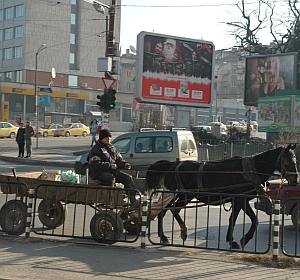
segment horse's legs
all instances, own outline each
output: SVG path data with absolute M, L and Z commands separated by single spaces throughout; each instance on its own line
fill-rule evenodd
M 164 235 L 163 226 L 163 219 L 167 211 L 168 210 L 163 209 L 163 210 L 159 212 L 158 217 L 158 235 L 160 238 L 160 242 L 164 244 L 169 244 L 169 242 L 168 238 Z
M 187 197 L 186 193 L 182 195 L 180 195 L 175 203 L 173 208 L 171 208 L 171 211 L 174 217 L 178 223 L 180 227 L 181 231 L 181 237 L 184 242 L 187 238 L 187 228 L 179 213 L 183 207 L 184 208 L 192 199 L 191 197 Z
M 247 199 L 246 204 L 244 204 L 242 208 L 244 211 L 249 217 L 251 221 L 251 226 L 248 232 L 244 235 L 240 241 L 242 248 L 252 239 L 255 232 L 257 228 L 257 225 L 258 221 L 256 216 L 252 208 L 250 207 L 249 200 L 248 201 Z
M 234 249 L 240 249 L 240 247 L 237 242 L 233 239 L 233 232 L 236 221 L 236 220 L 241 209 L 241 205 L 239 201 L 235 199 L 232 202 L 232 212 L 229 219 L 229 225 L 226 237 L 226 242 L 229 242 L 231 248 Z

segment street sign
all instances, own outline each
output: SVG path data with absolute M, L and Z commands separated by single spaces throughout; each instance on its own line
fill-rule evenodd
M 50 87 L 40 87 L 39 90 L 39 92 L 46 93 L 52 93 L 52 88 Z
M 100 78 L 102 79 L 105 89 L 111 89 L 114 84 L 116 83 L 116 79 L 105 77 Z

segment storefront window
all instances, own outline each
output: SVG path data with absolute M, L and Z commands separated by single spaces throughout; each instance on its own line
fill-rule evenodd
M 11 120 L 15 120 L 17 116 L 18 117 L 23 116 L 24 96 L 22 95 L 14 94 L 10 94 L 8 95 L 7 96 L 7 100 L 9 103 L 9 119 Z
M 120 107 L 117 105 L 114 110 L 112 110 L 108 113 L 110 114 L 109 116 L 109 120 L 114 121 L 120 121 Z
M 67 111 L 68 113 L 72 113 L 79 114 L 83 112 L 83 103 L 84 101 L 76 99 L 67 99 Z
M 122 121 L 125 122 L 131 122 L 132 119 L 131 114 L 131 108 L 122 107 Z
M 54 107 L 54 111 L 57 112 L 65 112 L 65 99 L 63 98 L 53 98 Z

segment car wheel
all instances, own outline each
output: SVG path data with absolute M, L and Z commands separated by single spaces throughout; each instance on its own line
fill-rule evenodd
M 43 137 L 48 137 L 48 133 L 46 132 L 44 132 L 43 135 Z
M 16 136 L 17 135 L 13 132 L 11 132 L 9 136 L 9 138 L 15 138 Z
M 87 132 L 85 130 L 82 135 L 84 137 L 88 136 L 87 135 Z
M 66 131 L 68 132 L 65 132 L 65 137 L 69 137 L 70 136 L 70 132 Z

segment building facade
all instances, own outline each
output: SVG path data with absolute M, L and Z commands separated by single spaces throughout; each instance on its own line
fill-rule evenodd
M 97 95 L 103 93 L 104 85 L 101 79 L 102 73 L 97 72 L 97 58 L 105 57 L 107 24 L 106 17 L 108 13 L 106 8 L 106 14 L 102 14 L 96 11 L 91 4 L 81 0 L 56 1 L 46 0 L 0 0 L 0 104 L 9 103 L 9 120 L 13 121 L 20 117 L 29 120 L 35 120 L 35 76 L 38 95 L 46 95 L 42 91 L 49 86 L 54 94 L 49 94 L 48 103 L 39 105 L 39 117 L 41 124 L 49 122 L 43 118 L 51 113 L 51 121 L 60 121 L 84 115 L 88 111 L 97 111 Z M 120 41 L 120 21 L 121 15 L 120 0 L 116 1 L 114 32 L 115 43 Z M 122 110 L 128 106 L 123 104 L 132 104 L 126 98 L 122 101 L 122 96 L 117 95 L 117 104 L 116 111 L 120 110 L 120 114 L 113 112 L 111 118 L 115 122 L 121 121 Z M 105 4 L 110 5 L 110 0 L 101 0 Z M 46 99 L 43 97 L 38 98 L 42 101 Z M 55 79 L 53 75 L 53 69 L 55 69 Z

